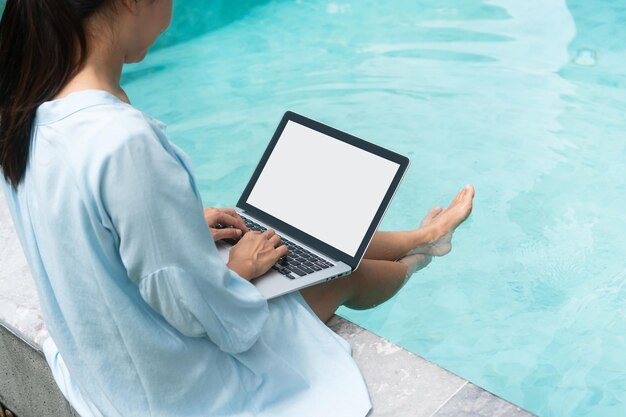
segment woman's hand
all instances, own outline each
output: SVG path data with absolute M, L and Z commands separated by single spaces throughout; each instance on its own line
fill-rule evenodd
M 270 229 L 262 233 L 256 231 L 252 231 L 245 234 L 241 240 L 230 250 L 229 257 L 228 267 L 243 278 L 249 281 L 260 276 L 266 272 L 282 257 L 288 254 L 288 250 L 286 246 L 280 244 L 281 240 L 280 236 L 276 234 L 274 230 Z
M 218 208 L 208 207 L 204 209 L 204 216 L 207 223 L 210 228 L 215 241 L 227 238 L 239 238 L 244 233 L 249 232 L 241 217 L 237 213 L 234 209 L 228 208 Z M 220 224 L 225 227 L 223 228 L 217 229 L 215 225 Z

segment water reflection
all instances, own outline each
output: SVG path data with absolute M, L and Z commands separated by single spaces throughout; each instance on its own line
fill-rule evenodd
M 304 2 L 275 2 L 248 10 L 246 16 L 205 34 L 180 20 L 175 28 L 182 43 L 153 52 L 145 63 L 134 68 L 146 72 L 129 82 L 127 90 L 135 104 L 168 123 L 170 136 L 191 155 L 205 204 L 229 205 L 235 202 L 284 110 L 293 109 L 411 156 L 413 163 L 383 223 L 383 228 L 414 228 L 431 204 L 446 204 L 460 186 L 471 180 L 477 188 L 476 212 L 458 234 L 452 256 L 433 262 L 425 272 L 413 278 L 396 298 L 371 312 L 340 311 L 364 326 L 545 417 L 565 415 L 615 417 L 625 415 L 622 378 L 608 370 L 621 369 L 625 362 L 626 298 L 622 297 L 626 221 L 622 216 L 626 193 L 625 103 L 623 66 L 626 12 L 616 1 L 590 2 L 583 1 L 443 0 L 376 2 L 334 2 L 313 0 Z M 198 14 L 203 1 L 184 3 Z
M 238 0 L 234 7 L 232 1 L 222 0 L 207 0 L 203 1 L 173 1 L 174 10 L 171 28 L 163 34 L 158 40 L 152 49 L 155 50 L 174 45 L 203 35 L 211 31 L 216 30 L 242 18 L 252 9 L 257 6 L 267 3 L 268 0 Z

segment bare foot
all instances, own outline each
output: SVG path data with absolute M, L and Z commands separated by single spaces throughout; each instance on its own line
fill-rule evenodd
M 444 208 L 443 208 L 439 206 L 436 206 L 432 207 L 424 218 L 421 223 L 422 228 L 427 226 L 431 224 L 436 217 L 444 211 Z
M 441 256 L 445 255 L 451 251 L 451 244 L 452 236 L 456 228 L 467 219 L 471 212 L 475 192 L 473 186 L 468 185 L 462 189 L 448 207 L 444 209 L 438 206 L 432 207 L 422 222 L 421 232 L 428 231 L 430 239 L 427 243 L 418 245 L 413 249 L 407 253 L 407 255 L 422 254 L 434 256 Z

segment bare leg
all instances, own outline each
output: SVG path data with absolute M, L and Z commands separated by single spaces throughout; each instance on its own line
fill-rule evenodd
M 383 303 L 396 294 L 408 280 L 407 267 L 404 263 L 391 261 L 363 259 L 358 269 L 349 276 L 300 290 L 304 298 L 321 320 L 325 322 L 329 320 L 339 306 L 344 305 L 350 308 L 360 310 L 371 308 Z M 423 257 L 422 269 L 430 262 L 430 256 L 418 255 Z
M 408 254 L 424 254 L 434 256 L 442 256 L 450 252 L 452 235 L 454 231 L 471 213 L 474 194 L 473 186 L 468 185 L 462 189 L 448 207 L 444 209 L 438 206 L 431 208 L 427 215 L 423 220 L 420 227 L 414 230 L 394 232 L 377 232 L 371 242 L 364 256 L 370 259 L 377 259 L 396 260 Z
M 441 256 L 449 253 L 452 233 L 470 214 L 475 190 L 469 185 L 459 192 L 448 208 L 433 207 L 423 221 L 421 227 L 412 231 L 392 232 L 377 232 L 374 237 L 358 269 L 347 277 L 310 287 L 300 291 L 304 298 L 321 320 L 326 321 L 331 317 L 339 306 L 344 305 L 353 309 L 367 309 L 383 303 L 396 294 L 414 272 L 423 268 L 429 264 L 432 255 Z
M 432 208 L 422 222 L 420 228 L 408 231 L 376 231 L 370 244 L 364 255 L 366 259 L 390 260 L 395 261 L 406 255 L 408 252 L 417 248 L 426 248 L 435 238 L 436 233 L 433 229 L 426 227 L 444 210 L 437 206 Z M 429 254 L 426 250 L 423 254 Z

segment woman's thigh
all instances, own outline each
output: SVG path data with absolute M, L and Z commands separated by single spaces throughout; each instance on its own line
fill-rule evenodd
M 352 295 L 353 291 L 350 276 L 334 280 L 302 289 L 300 293 L 311 308 L 322 321 L 326 322 L 332 317 L 336 310 L 348 300 Z
M 407 267 L 403 263 L 384 260 L 363 259 L 358 269 L 354 271 L 348 276 L 300 290 L 302 295 L 312 309 L 324 323 L 331 318 L 339 306 L 344 305 L 350 308 L 359 310 L 368 309 L 383 303 L 397 293 L 407 280 Z

